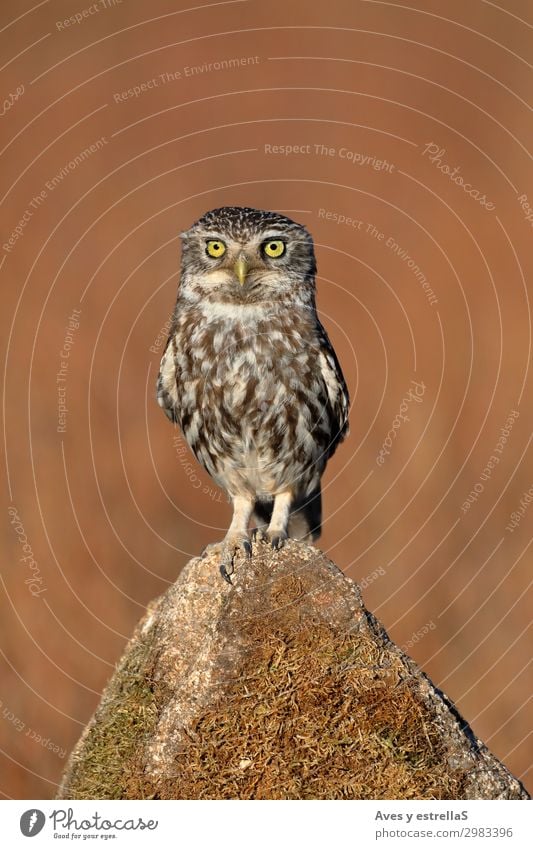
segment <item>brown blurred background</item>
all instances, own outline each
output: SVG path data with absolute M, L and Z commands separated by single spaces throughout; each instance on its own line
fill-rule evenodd
M 247 205 L 282 211 L 309 227 L 317 243 L 320 312 L 338 351 L 352 393 L 351 434 L 326 471 L 323 549 L 352 577 L 363 582 L 365 600 L 394 638 L 454 700 L 477 734 L 532 789 L 530 590 L 533 495 L 532 453 L 531 298 L 533 175 L 531 160 L 531 6 L 524 0 L 502 3 L 431 0 L 406 7 L 394 2 L 241 0 L 195 5 L 167 0 L 107 2 L 7 0 L 0 11 L 2 62 L 1 276 L 5 415 L 0 704 L 1 793 L 7 798 L 53 797 L 66 757 L 96 705 L 99 694 L 147 602 L 173 582 L 185 562 L 225 531 L 231 513 L 224 497 L 197 465 L 154 402 L 154 383 L 178 280 L 180 230 L 216 205 Z

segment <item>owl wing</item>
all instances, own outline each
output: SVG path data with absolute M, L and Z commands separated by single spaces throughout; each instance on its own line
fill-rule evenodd
M 325 330 L 322 325 L 318 323 L 319 367 L 326 389 L 332 420 L 331 440 L 328 453 L 328 457 L 332 456 L 338 445 L 349 434 L 349 424 L 348 419 L 350 398 L 348 390 L 342 370 L 334 349 Z
M 178 377 L 176 363 L 176 341 L 174 329 L 172 327 L 160 364 L 160 369 L 157 381 L 157 399 L 158 403 L 170 420 L 176 424 L 179 420 L 179 399 L 177 381 Z

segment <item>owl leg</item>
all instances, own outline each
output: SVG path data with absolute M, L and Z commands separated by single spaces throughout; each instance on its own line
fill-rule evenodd
M 283 543 L 288 538 L 288 524 L 291 505 L 293 501 L 293 491 L 287 490 L 276 495 L 274 501 L 274 505 L 270 522 L 266 532 L 266 536 L 270 541 L 273 548 L 278 549 L 282 547 Z
M 230 577 L 234 570 L 234 562 L 236 551 L 241 550 L 250 558 L 252 550 L 248 532 L 248 525 L 254 506 L 254 500 L 245 496 L 234 496 L 233 501 L 233 518 L 225 538 L 221 544 L 220 553 L 221 562 L 219 567 L 221 575 L 227 582 L 231 583 Z

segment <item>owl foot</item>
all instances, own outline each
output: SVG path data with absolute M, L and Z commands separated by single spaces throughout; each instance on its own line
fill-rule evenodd
M 291 505 L 294 499 L 292 491 L 289 489 L 275 494 L 272 513 L 269 525 L 266 531 L 266 536 L 273 549 L 277 550 L 281 548 L 288 537 L 287 531 Z
M 221 562 L 219 566 L 220 574 L 227 583 L 232 584 L 231 575 L 234 571 L 234 562 L 237 551 L 241 551 L 249 560 L 252 555 L 252 546 L 248 537 L 232 537 L 223 541 L 221 553 Z
M 273 549 L 280 549 L 283 545 L 288 536 L 287 532 L 283 530 L 278 530 L 259 528 L 254 528 L 251 533 L 252 540 L 257 543 L 269 543 Z
M 266 533 L 266 539 L 270 542 L 271 546 L 274 550 L 278 550 L 282 548 L 284 544 L 288 537 L 287 531 L 283 530 L 277 530 L 269 528 Z
M 231 576 L 234 571 L 234 563 L 237 553 L 240 552 L 245 555 L 248 560 L 252 555 L 252 548 L 250 540 L 247 536 L 233 536 L 227 537 L 221 542 L 207 545 L 204 549 L 201 555 L 204 559 L 207 555 L 216 554 L 220 560 L 219 570 L 221 575 L 225 581 L 231 584 Z

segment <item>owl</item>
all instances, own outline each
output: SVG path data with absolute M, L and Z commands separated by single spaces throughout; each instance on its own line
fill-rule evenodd
M 321 477 L 329 459 L 348 432 L 349 395 L 338 359 L 317 314 L 315 299 L 316 263 L 312 238 L 305 227 L 278 213 L 249 208 L 225 207 L 207 212 L 182 235 L 181 279 L 169 337 L 161 362 L 157 385 L 157 400 L 171 421 L 178 424 L 193 454 L 218 485 L 225 490 L 233 506 L 233 518 L 224 540 L 205 550 L 217 550 L 221 575 L 230 582 L 237 554 L 252 555 L 249 528 L 251 520 L 258 538 L 278 549 L 288 537 L 310 541 L 318 539 L 321 527 Z

